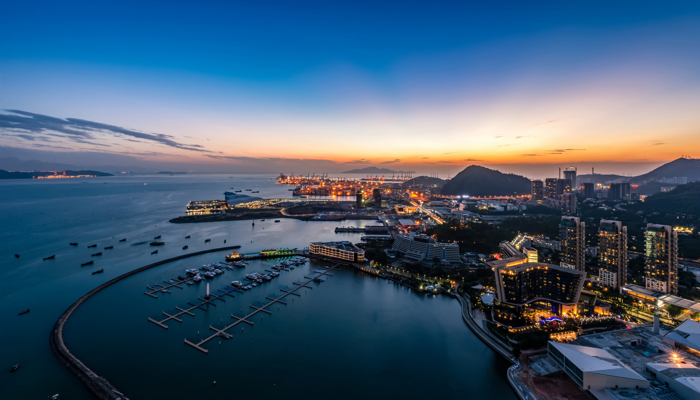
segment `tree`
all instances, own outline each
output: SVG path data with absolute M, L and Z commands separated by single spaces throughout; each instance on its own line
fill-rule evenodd
M 668 304 L 665 308 L 668 312 L 671 317 L 674 318 L 678 317 L 683 311 L 684 310 L 680 307 L 672 304 Z

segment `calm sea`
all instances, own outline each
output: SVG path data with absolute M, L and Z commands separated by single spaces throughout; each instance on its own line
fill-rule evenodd
M 253 290 L 189 316 L 184 314 L 182 324 L 171 320 L 167 331 L 146 320 L 163 318 L 162 312 L 172 313 L 205 293 L 204 285 L 186 286 L 154 299 L 144 295 L 145 286 L 183 274 L 185 269 L 222 260 L 225 253 L 212 253 L 158 267 L 132 277 L 99 293 L 78 309 L 67 323 L 64 335 L 68 348 L 91 368 L 133 399 L 204 398 L 272 398 L 281 396 L 306 399 L 327 398 L 450 396 L 469 394 L 476 397 L 515 398 L 504 376 L 509 365 L 473 336 L 461 320 L 458 302 L 442 297 L 424 297 L 409 290 L 351 269 L 337 271 L 325 281 L 301 292 L 301 297 L 287 296 L 287 304 L 274 307 L 252 326 L 232 328 L 233 339 L 208 342 L 209 355 L 183 344 L 209 335 L 209 325 L 219 327 L 232 323 L 230 315 L 247 313 L 250 305 L 266 304 L 265 296 L 275 297 L 324 264 L 307 264 Z M 239 243 L 243 252 L 282 247 L 306 247 L 310 241 L 343 240 L 359 241 L 359 234 L 334 234 L 335 226 L 374 224 L 370 221 L 347 222 L 257 221 L 254 227 L 250 221 L 192 224 L 170 224 L 167 220 L 183 214 L 189 200 L 222 199 L 224 190 L 257 189 L 260 197 L 290 197 L 289 187 L 274 184 L 274 176 L 189 175 L 177 176 L 114 177 L 63 181 L 0 181 L 0 325 L 0 399 L 42 398 L 59 392 L 62 399 L 89 399 L 92 395 L 53 357 L 48 344 L 49 333 L 58 316 L 73 302 L 99 284 L 135 268 L 183 253 L 182 246 L 189 245 L 189 252 Z M 212 291 L 242 278 L 245 273 L 267 269 L 274 263 L 258 261 L 209 281 Z M 165 243 L 154 256 L 148 242 L 160 234 Z M 23 367 L 10 375 L 10 366 L 19 362 Z M 32 312 L 19 317 L 16 313 L 28 307 Z M 103 268 L 104 274 L 91 275 L 92 271 Z M 79 266 L 94 259 L 94 266 Z M 42 259 L 55 254 L 55 260 Z

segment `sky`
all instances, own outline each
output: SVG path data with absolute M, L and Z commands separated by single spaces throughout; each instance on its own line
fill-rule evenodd
M 555 172 L 558 166 L 598 167 L 595 172 L 638 174 L 683 155 L 700 158 L 700 3 L 696 1 L 438 2 L 339 2 L 129 2 L 13 2 L 0 0 L 0 152 L 0 157 L 19 157 L 93 165 L 96 154 L 107 162 L 207 172 L 335 172 L 371 166 L 428 173 L 454 174 L 468 165 L 477 164 L 528 175 Z

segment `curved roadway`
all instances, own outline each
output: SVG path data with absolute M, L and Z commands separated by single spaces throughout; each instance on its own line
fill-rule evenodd
M 101 285 L 84 295 L 68 308 L 59 318 L 52 329 L 50 336 L 50 344 L 52 351 L 59 361 L 64 365 L 85 384 L 88 388 L 97 398 L 115 400 L 129 400 L 104 378 L 96 374 L 86 366 L 67 349 L 63 337 L 63 329 L 66 322 L 73 312 L 84 302 L 92 296 L 111 285 L 133 275 L 151 268 L 182 259 L 209 253 L 240 248 L 240 246 L 228 246 L 219 248 L 212 249 L 186 254 L 157 262 L 131 271 L 117 277 Z

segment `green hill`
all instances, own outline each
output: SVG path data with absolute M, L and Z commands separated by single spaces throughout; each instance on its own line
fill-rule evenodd
M 418 186 L 431 187 L 441 187 L 448 181 L 438 178 L 431 177 L 425 176 L 420 176 L 407 181 L 402 183 L 402 187 Z
M 700 215 L 700 182 L 693 182 L 687 184 L 678 186 L 670 192 L 661 193 L 657 193 L 646 198 L 644 202 L 644 209 L 668 213 L 683 213 L 696 215 Z
M 466 168 L 445 184 L 441 190 L 441 194 L 450 195 L 487 196 L 518 195 L 529 194 L 531 191 L 531 181 L 525 177 L 513 174 L 506 174 L 480 166 L 473 165 Z
M 629 179 L 629 181 L 633 183 L 642 184 L 664 178 L 683 177 L 687 177 L 688 182 L 700 181 L 700 159 L 683 158 L 679 158 L 655 169 L 648 173 Z

